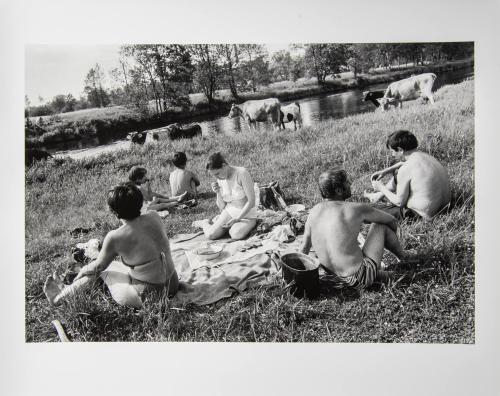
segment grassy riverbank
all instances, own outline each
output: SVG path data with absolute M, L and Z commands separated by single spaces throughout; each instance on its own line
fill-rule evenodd
M 474 81 L 470 80 L 457 85 L 449 85 L 436 92 L 434 106 L 410 102 L 401 111 L 375 112 L 322 122 L 295 132 L 289 131 L 254 133 L 158 143 L 102 155 L 94 159 L 42 162 L 26 170 L 26 341 L 58 340 L 50 320 L 61 319 L 73 339 L 79 341 L 292 341 L 474 343 Z M 353 200 L 359 200 L 364 189 L 369 188 L 369 174 L 389 164 L 390 159 L 384 146 L 387 134 L 398 128 L 409 129 L 417 135 L 422 149 L 437 157 L 447 168 L 450 175 L 453 195 L 452 207 L 449 212 L 430 221 L 403 225 L 403 242 L 406 248 L 416 248 L 423 261 L 410 273 L 398 269 L 396 281 L 377 291 L 364 292 L 361 296 L 336 292 L 323 294 L 318 301 L 303 301 L 281 294 L 279 287 L 272 286 L 250 291 L 207 307 L 186 306 L 184 310 L 172 310 L 169 302 L 151 298 L 145 308 L 138 312 L 115 304 L 107 292 L 99 288 L 72 303 L 55 308 L 49 306 L 42 292 L 43 280 L 56 269 L 62 270 L 70 259 L 70 246 L 93 237 L 101 238 L 119 224 L 106 208 L 105 195 L 108 188 L 125 178 L 131 165 L 144 164 L 155 177 L 153 183 L 157 190 L 168 191 L 166 161 L 174 151 L 184 150 L 189 158 L 188 167 L 199 173 L 204 199 L 190 212 L 173 213 L 163 221 L 170 236 L 182 232 L 191 232 L 191 221 L 215 215 L 217 211 L 210 189 L 210 179 L 203 169 L 207 156 L 214 151 L 222 151 L 231 163 L 247 167 L 256 181 L 279 180 L 288 203 L 300 202 L 310 207 L 321 200 L 315 183 L 320 172 L 331 166 L 343 166 L 353 179 Z M 79 226 L 85 227 L 96 223 L 96 229 L 81 239 L 72 239 L 67 231 Z
M 119 134 L 123 137 L 129 131 L 149 129 L 161 126 L 171 122 L 184 121 L 196 116 L 211 114 L 226 114 L 234 100 L 229 90 L 221 90 L 217 92 L 215 107 L 210 108 L 205 96 L 200 93 L 190 95 L 191 107 L 187 109 L 175 108 L 169 110 L 161 119 L 143 116 L 132 110 L 122 106 L 81 110 L 50 117 L 43 117 L 45 133 L 27 138 L 27 146 L 34 146 L 44 145 L 50 147 L 51 144 L 97 136 L 102 137 Z M 383 69 L 378 69 L 369 73 L 359 74 L 355 79 L 352 72 L 340 74 L 339 78 L 329 77 L 324 85 L 318 85 L 315 78 L 278 82 L 265 87 L 261 87 L 255 92 L 241 92 L 241 101 L 276 97 L 283 101 L 287 101 L 326 93 L 341 92 L 405 78 L 411 75 L 426 72 L 438 72 L 462 69 L 473 65 L 473 60 L 463 60 L 436 64 L 430 64 L 422 66 L 402 66 L 391 70 Z

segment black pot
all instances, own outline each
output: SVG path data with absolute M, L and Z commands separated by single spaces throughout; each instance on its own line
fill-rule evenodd
M 318 298 L 320 290 L 319 283 L 319 263 L 311 257 L 301 253 L 288 253 L 278 258 L 282 268 L 283 277 L 287 285 L 290 289 L 290 293 L 296 297 L 301 298 L 305 297 L 311 299 Z

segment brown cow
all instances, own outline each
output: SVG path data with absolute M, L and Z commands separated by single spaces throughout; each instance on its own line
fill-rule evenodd
M 434 100 L 432 94 L 432 88 L 437 76 L 433 73 L 425 73 L 391 83 L 386 90 L 383 98 L 379 99 L 383 112 L 388 109 L 390 104 L 396 107 L 402 108 L 402 102 L 417 99 L 421 97 L 429 100 L 431 104 L 434 104 Z

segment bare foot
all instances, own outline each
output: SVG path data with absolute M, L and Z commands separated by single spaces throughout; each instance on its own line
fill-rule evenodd
M 371 193 L 365 190 L 363 194 L 364 197 L 368 199 L 371 203 L 375 203 L 381 200 L 384 196 L 385 195 L 380 192 L 373 192 Z
M 64 288 L 63 282 L 55 275 L 48 276 L 43 286 L 43 290 L 50 304 L 51 305 L 55 305 L 55 300 L 56 298 Z
M 184 200 L 187 196 L 188 192 L 186 191 L 178 197 L 177 201 L 180 202 L 184 201 Z

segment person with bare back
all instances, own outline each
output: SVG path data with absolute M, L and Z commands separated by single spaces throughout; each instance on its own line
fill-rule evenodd
M 406 259 L 407 255 L 404 251 L 397 237 L 397 219 L 391 215 L 367 204 L 345 201 L 351 194 L 351 183 L 344 170 L 331 170 L 321 174 L 318 182 L 323 201 L 312 208 L 306 221 L 303 242 L 299 250 L 306 255 L 313 248 L 322 266 L 331 274 L 333 282 L 337 288 L 351 287 L 358 289 L 364 289 L 376 282 L 386 281 L 389 274 L 381 269 L 381 265 L 384 249 L 388 249 L 392 253 L 400 260 Z M 358 243 L 358 237 L 363 223 L 371 223 L 364 245 L 360 247 Z
M 144 167 L 134 166 L 129 173 L 129 181 L 137 186 L 143 195 L 144 201 L 147 205 L 147 210 L 156 211 L 162 211 L 175 206 L 187 199 L 188 191 L 186 191 L 176 196 L 168 197 L 157 192 L 152 191 L 149 178 L 147 176 L 147 171 Z
M 142 308 L 142 300 L 145 294 L 154 290 L 164 290 L 167 296 L 173 296 L 177 291 L 179 282 L 178 277 L 171 255 L 168 237 L 160 217 L 154 210 L 141 215 L 141 209 L 143 202 L 143 195 L 136 186 L 128 182 L 115 187 L 108 193 L 108 206 L 123 223 L 118 229 L 111 231 L 105 236 L 102 247 L 96 260 L 83 267 L 70 285 L 63 285 L 59 277 L 49 276 L 46 280 L 43 290 L 50 304 L 57 305 L 69 297 L 88 288 L 92 284 L 90 280 L 100 277 L 106 284 L 113 298 L 118 304 L 138 308 Z M 121 256 L 121 261 L 115 260 L 116 256 Z
M 200 181 L 197 175 L 193 172 L 186 169 L 187 159 L 185 152 L 176 152 L 171 162 L 175 169 L 170 174 L 169 179 L 172 197 L 181 196 L 187 192 L 186 200 L 197 199 L 198 196 L 197 189 L 200 185 Z
M 386 144 L 392 155 L 398 162 L 392 166 L 376 172 L 371 176 L 372 186 L 375 192 L 365 192 L 364 196 L 370 200 L 376 207 L 394 215 L 399 218 L 403 218 L 407 216 L 417 215 L 425 219 L 430 219 L 438 213 L 449 204 L 451 196 L 449 178 L 446 170 L 440 162 L 430 155 L 418 150 L 418 141 L 413 133 L 403 130 L 398 130 L 388 137 Z M 386 175 L 390 175 L 388 182 L 384 183 L 381 179 Z

